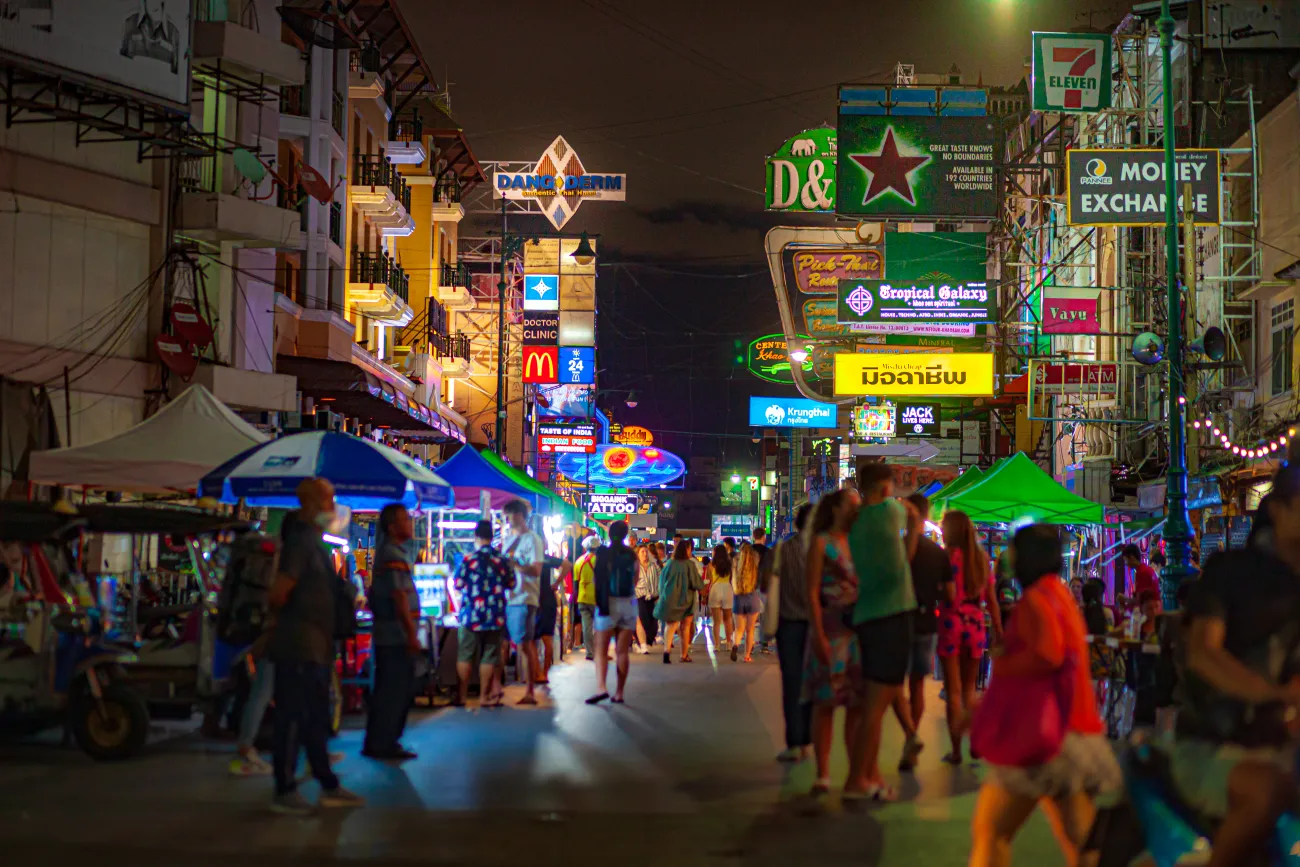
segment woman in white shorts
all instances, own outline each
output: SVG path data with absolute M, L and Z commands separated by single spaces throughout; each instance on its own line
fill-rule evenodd
M 719 630 L 723 624 L 726 628 L 726 638 L 728 645 L 734 643 L 733 608 L 733 589 L 731 583 L 731 570 L 732 562 L 725 546 L 719 545 L 713 549 L 712 569 L 713 579 L 710 589 L 707 604 L 710 612 L 713 646 L 719 647 Z

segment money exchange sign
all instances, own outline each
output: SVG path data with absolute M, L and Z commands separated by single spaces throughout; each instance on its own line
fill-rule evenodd
M 1067 152 L 1067 222 L 1072 226 L 1125 225 L 1132 226 L 1163 225 L 1165 221 L 1165 171 L 1163 150 L 1150 149 L 1072 149 Z M 1177 205 L 1180 212 L 1184 209 L 1184 185 L 1191 184 L 1194 221 L 1197 225 L 1214 225 L 1220 223 L 1221 197 L 1220 155 L 1218 149 L 1177 149 L 1175 156 L 1175 181 Z

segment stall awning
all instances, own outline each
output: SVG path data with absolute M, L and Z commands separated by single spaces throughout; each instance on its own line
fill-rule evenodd
M 945 499 L 945 509 L 965 511 L 975 523 L 1012 523 L 1026 521 L 1056 524 L 1104 524 L 1104 509 L 1101 504 L 1091 502 L 1068 491 L 1054 480 L 1023 453 L 1017 453 L 994 467 L 979 480 Z
M 280 354 L 277 358 L 277 371 L 297 377 L 299 391 L 335 412 L 361 419 L 375 426 L 391 429 L 412 440 L 432 442 L 464 441 L 464 437 L 456 426 L 433 409 L 411 398 L 388 382 L 349 362 Z
M 582 521 L 583 513 L 574 508 L 544 485 L 516 468 L 509 465 L 493 452 L 485 451 L 481 455 L 488 463 L 513 481 L 536 494 L 539 499 L 538 508 L 550 514 L 558 514 L 571 521 Z M 549 507 L 543 507 L 542 503 L 548 503 Z
M 454 488 L 456 508 L 469 509 L 478 509 L 480 491 L 488 491 L 492 508 L 498 508 L 512 498 L 523 498 L 536 508 L 539 503 L 539 495 L 534 491 L 512 479 L 494 466 L 474 446 L 466 444 L 449 459 L 436 467 L 437 474 Z

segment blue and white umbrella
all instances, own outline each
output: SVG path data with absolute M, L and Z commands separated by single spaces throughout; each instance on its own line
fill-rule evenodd
M 200 482 L 200 495 L 231 503 L 241 500 L 253 506 L 295 508 L 298 504 L 295 489 L 304 480 L 318 476 L 333 483 L 337 502 L 355 511 L 375 511 L 394 501 L 412 509 L 448 506 L 455 500 L 452 488 L 435 473 L 397 450 L 370 440 L 338 432 L 316 431 L 289 435 L 248 449 L 205 476 Z

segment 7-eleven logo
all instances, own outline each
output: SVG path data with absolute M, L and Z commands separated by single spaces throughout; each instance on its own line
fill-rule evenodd
M 1044 88 L 1047 105 L 1060 110 L 1094 110 L 1100 108 L 1101 94 L 1104 87 L 1108 89 L 1109 83 L 1105 78 L 1109 73 L 1102 61 L 1109 56 L 1108 37 L 1076 36 L 1042 37 L 1039 44 L 1038 73 L 1042 78 L 1040 85 Z

